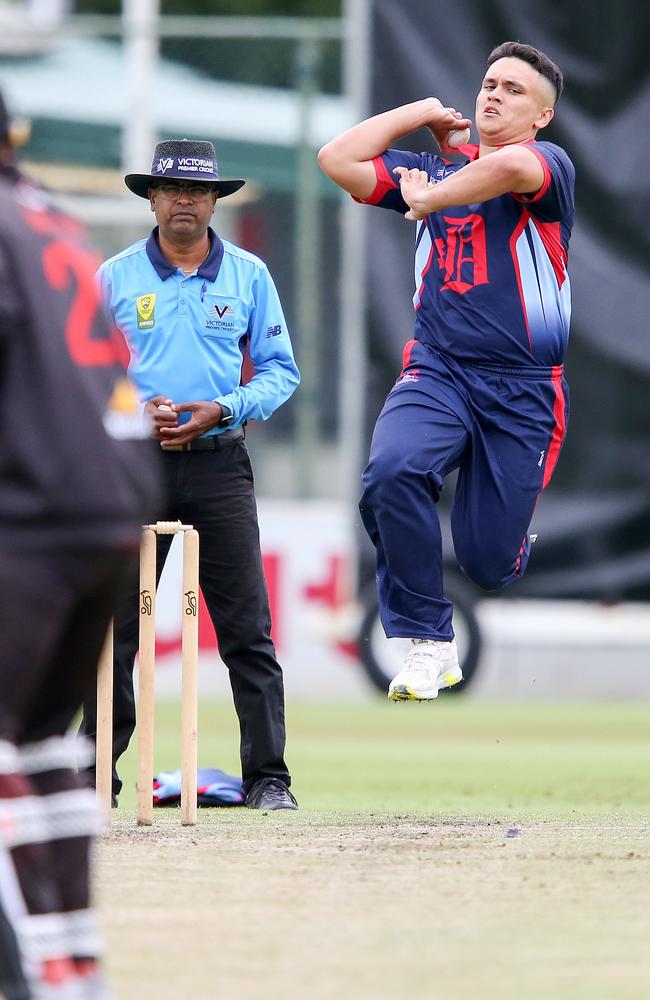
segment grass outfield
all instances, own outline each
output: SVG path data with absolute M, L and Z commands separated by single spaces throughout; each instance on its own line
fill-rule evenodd
M 447 1000 L 646 1000 L 650 993 L 650 705 L 500 705 L 444 696 L 434 705 L 393 705 L 381 700 L 351 705 L 288 705 L 288 754 L 301 811 L 265 814 L 240 808 L 201 810 L 197 828 L 181 829 L 178 810 L 156 810 L 154 828 L 138 829 L 135 824 L 134 754 L 130 751 L 122 769 L 126 784 L 110 832 L 99 841 L 96 879 L 116 1000 L 189 998 L 386 1000 L 396 998 Z M 199 763 L 238 773 L 236 722 L 231 705 L 201 706 Z M 178 708 L 161 703 L 158 712 L 156 769 L 177 768 L 180 759 Z
M 303 811 L 343 811 L 546 816 L 613 813 L 650 816 L 650 704 L 496 704 L 443 696 L 433 704 L 393 704 L 384 699 L 345 705 L 289 705 L 287 711 L 287 759 L 293 773 L 293 787 Z M 233 708 L 228 704 L 203 704 L 199 721 L 199 764 L 239 774 L 238 731 Z M 178 706 L 165 702 L 157 705 L 156 771 L 180 767 L 180 720 Z M 135 740 L 120 768 L 125 784 L 120 806 L 135 809 Z

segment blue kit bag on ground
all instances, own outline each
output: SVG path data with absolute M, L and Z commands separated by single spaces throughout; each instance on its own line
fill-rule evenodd
M 198 768 L 197 773 L 197 804 L 203 807 L 216 806 L 218 807 L 244 805 L 245 795 L 241 779 L 214 768 Z M 181 787 L 181 770 L 170 772 L 162 772 L 154 777 L 153 786 L 153 806 L 175 806 L 180 803 Z

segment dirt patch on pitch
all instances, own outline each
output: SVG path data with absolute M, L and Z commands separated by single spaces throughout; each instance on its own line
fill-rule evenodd
M 226 997 L 247 998 L 430 998 L 456 1000 L 480 998 L 641 998 L 650 995 L 650 962 L 647 945 L 650 928 L 650 823 L 612 818 L 539 823 L 509 819 L 288 813 L 263 814 L 237 809 L 202 811 L 197 829 L 180 829 L 178 812 L 159 811 L 154 828 L 137 829 L 132 813 L 115 812 L 113 828 L 98 846 L 97 883 L 117 1000 Z

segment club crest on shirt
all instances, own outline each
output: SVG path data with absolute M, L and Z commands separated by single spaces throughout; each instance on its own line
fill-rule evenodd
M 156 296 L 155 292 L 137 297 L 136 301 L 137 319 L 137 325 L 138 329 L 152 329 L 155 325 L 155 319 L 154 312 Z
M 109 436 L 118 440 L 149 438 L 151 431 L 148 422 L 143 421 L 134 387 L 127 378 L 122 377 L 116 383 L 103 415 L 103 421 L 105 429 Z
M 125 377 L 118 379 L 115 385 L 111 396 L 107 405 L 107 409 L 124 413 L 139 413 L 138 400 L 132 383 Z

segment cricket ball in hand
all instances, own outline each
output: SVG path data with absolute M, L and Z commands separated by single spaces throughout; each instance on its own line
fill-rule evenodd
M 464 129 L 453 129 L 448 133 L 446 141 L 447 145 L 452 148 L 458 148 L 468 143 L 470 138 L 470 131 L 469 127 Z

